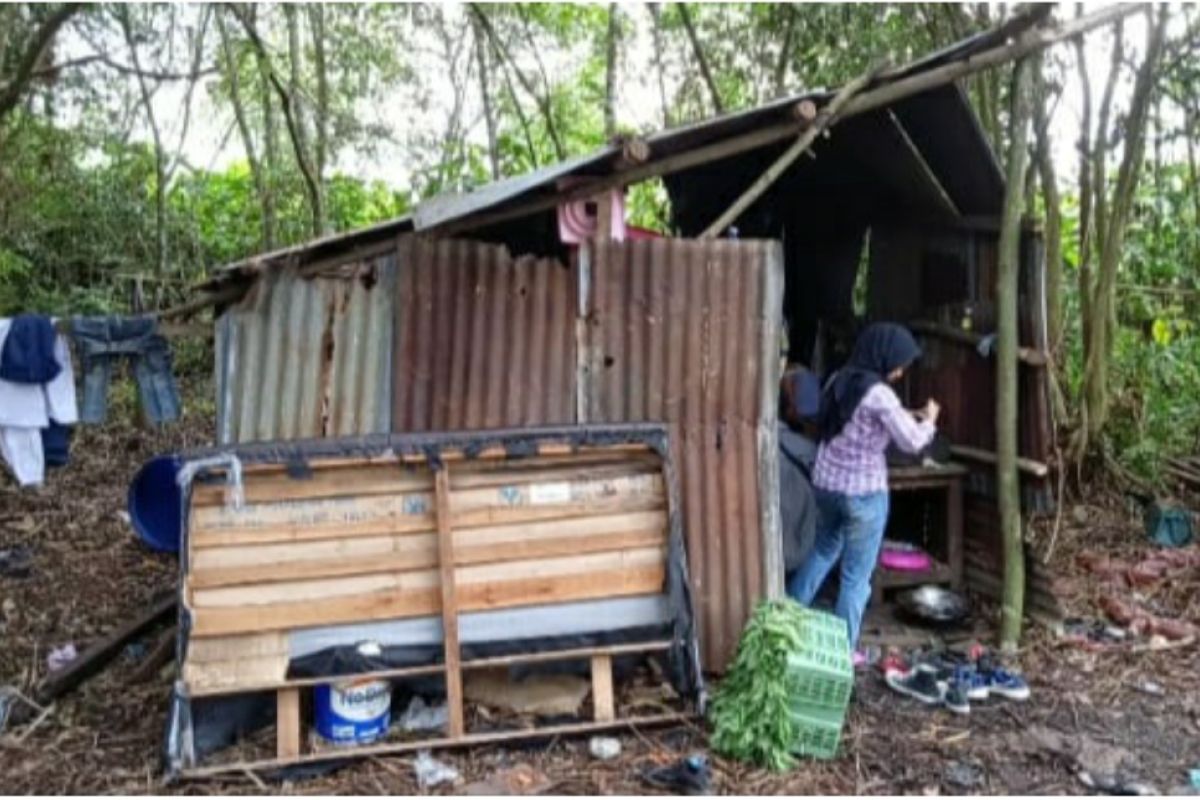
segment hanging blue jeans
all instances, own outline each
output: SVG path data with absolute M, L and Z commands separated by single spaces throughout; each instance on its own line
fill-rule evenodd
M 787 588 L 789 595 L 802 605 L 810 606 L 834 565 L 841 559 L 840 584 L 835 613 L 847 623 L 851 647 L 857 646 L 863 615 L 871 593 L 871 579 L 878 560 L 889 510 L 889 494 L 885 492 L 856 496 L 816 489 L 818 515 L 815 542 L 806 560 L 789 578 Z
M 84 423 L 101 423 L 106 418 L 108 389 L 113 363 L 122 357 L 131 359 L 142 405 L 150 422 L 161 423 L 176 420 L 180 414 L 180 402 L 174 377 L 171 370 L 171 352 L 166 339 L 157 332 L 157 321 L 150 316 L 134 317 L 109 316 L 105 317 L 75 317 L 72 321 L 72 334 L 78 346 L 83 374 L 83 395 L 80 418 Z

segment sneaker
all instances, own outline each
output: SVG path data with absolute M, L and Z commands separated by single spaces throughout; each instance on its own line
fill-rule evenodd
M 961 685 L 968 699 L 978 701 L 988 699 L 990 692 L 990 683 L 984 674 L 973 666 L 965 665 L 957 668 L 952 679 Z
M 647 770 L 642 775 L 644 781 L 652 787 L 668 791 L 672 793 L 695 796 L 709 794 L 711 779 L 711 770 L 706 758 L 702 755 L 691 755 L 671 765 Z
M 896 653 L 890 653 L 881 660 L 879 665 L 880 671 L 885 675 L 893 673 L 899 673 L 904 676 L 909 672 L 909 668 L 902 656 Z
M 1031 690 L 1023 677 L 999 667 L 994 667 L 980 674 L 982 679 L 985 683 L 987 695 L 996 695 L 1010 700 L 1021 701 L 1029 699 Z
M 928 705 L 936 705 L 943 702 L 945 689 L 943 685 L 938 683 L 936 671 L 926 665 L 919 665 L 907 674 L 896 672 L 885 674 L 885 681 L 890 688 L 899 693 L 913 698 Z
M 943 698 L 944 705 L 950 711 L 957 714 L 965 715 L 971 713 L 967 685 L 956 676 L 946 685 Z

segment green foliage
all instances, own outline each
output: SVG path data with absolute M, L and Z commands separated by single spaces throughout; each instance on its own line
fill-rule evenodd
M 786 770 L 794 765 L 793 753 L 799 736 L 799 727 L 792 714 L 792 699 L 787 679 L 787 658 L 803 646 L 802 626 L 804 621 L 803 608 L 790 599 L 762 602 L 756 609 L 744 631 L 732 666 L 716 692 L 709 715 L 713 727 L 712 746 L 718 753 L 775 770 Z

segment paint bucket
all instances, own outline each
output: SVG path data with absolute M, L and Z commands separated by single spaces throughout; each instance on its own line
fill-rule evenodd
M 321 737 L 334 745 L 355 745 L 371 743 L 383 737 L 390 726 L 391 684 L 385 680 L 350 680 L 316 686 L 314 697 L 316 729 Z M 365 657 L 378 657 L 381 651 L 378 644 L 371 642 L 359 646 L 358 653 Z

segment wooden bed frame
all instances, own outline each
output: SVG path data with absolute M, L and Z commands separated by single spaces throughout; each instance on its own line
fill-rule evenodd
M 649 444 L 629 443 L 588 447 L 541 442 L 534 455 L 510 461 L 503 449 L 484 450 L 469 459 L 460 451 L 440 452 L 435 460 L 409 455 L 366 459 L 323 459 L 310 463 L 311 477 L 298 482 L 276 464 L 250 464 L 244 469 L 244 507 L 232 511 L 226 486 L 198 485 L 192 490 L 182 602 L 192 625 L 179 683 L 187 700 L 270 691 L 276 695 L 276 750 L 274 758 L 183 767 L 181 777 L 201 777 L 435 748 L 584 733 L 632 726 L 677 723 L 691 716 L 683 711 L 619 718 L 614 693 L 613 658 L 665 653 L 673 644 L 664 640 L 550 650 L 463 660 L 458 621 L 463 612 L 663 593 L 666 577 L 673 497 L 667 463 Z M 445 736 L 325 750 L 304 747 L 301 693 L 334 680 L 395 679 L 434 675 L 445 676 L 448 724 Z M 517 730 L 467 731 L 464 712 L 463 671 L 566 660 L 591 662 L 592 719 Z M 443 663 L 324 677 L 287 678 L 289 630 L 424 616 L 441 615 Z M 362 592 L 320 598 L 321 592 L 354 591 L 361 584 Z M 313 513 L 313 509 L 333 507 L 338 514 Z

